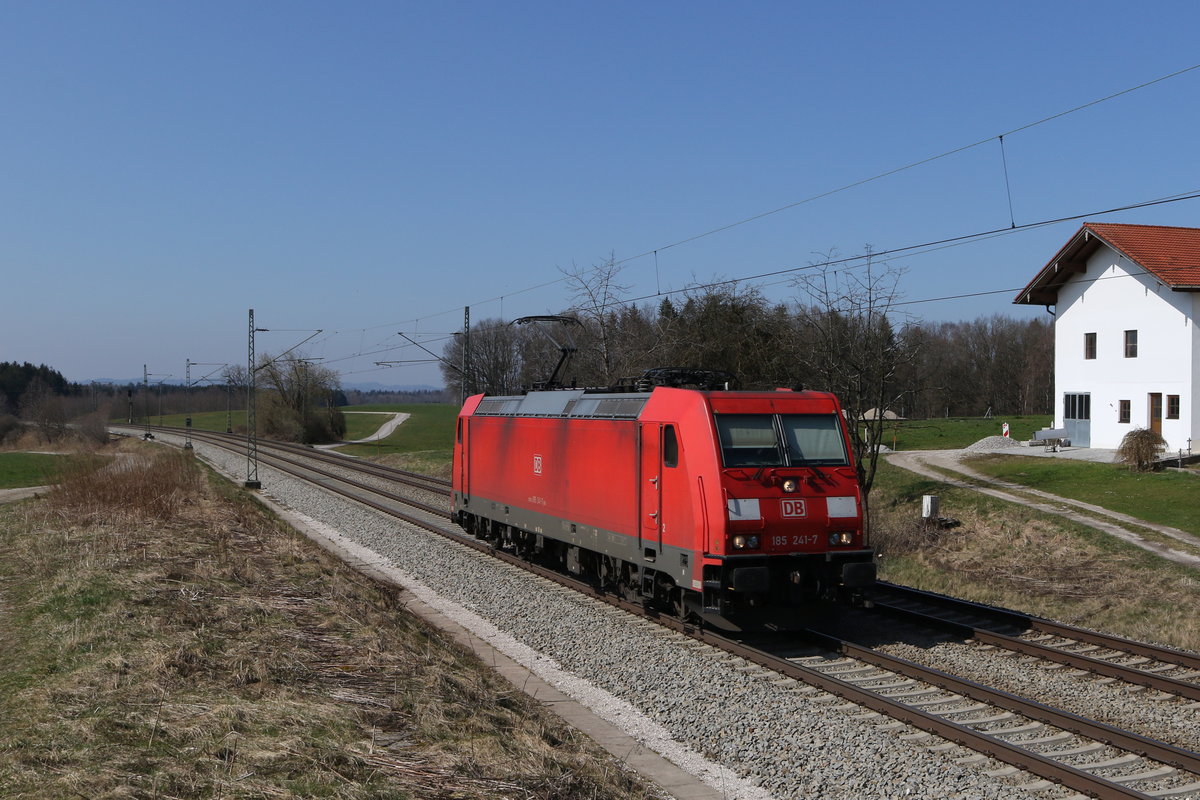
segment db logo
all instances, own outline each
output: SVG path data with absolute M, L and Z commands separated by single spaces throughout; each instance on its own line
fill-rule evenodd
M 533 455 L 533 471 L 535 475 L 541 475 L 543 466 L 543 459 L 541 455 Z
M 801 499 L 787 498 L 789 499 L 781 499 L 780 506 L 781 516 L 787 518 L 799 518 L 807 516 L 805 500 Z

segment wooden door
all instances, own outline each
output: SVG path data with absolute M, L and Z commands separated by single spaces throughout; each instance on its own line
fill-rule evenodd
M 1162 431 L 1163 407 L 1163 397 L 1162 393 L 1150 393 L 1148 396 L 1149 420 L 1149 428 L 1160 435 Z

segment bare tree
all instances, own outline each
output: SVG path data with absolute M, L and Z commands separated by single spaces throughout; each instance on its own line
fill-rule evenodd
M 54 393 L 50 386 L 39 376 L 35 376 L 28 384 L 19 401 L 20 415 L 22 419 L 33 423 L 47 443 L 53 442 L 66 432 L 67 418 L 62 398 Z
M 255 370 L 255 379 L 265 396 L 260 398 L 260 418 L 268 434 L 304 442 L 337 441 L 345 434 L 345 419 L 333 400 L 340 389 L 340 378 L 334 370 L 299 357 L 282 359 L 265 356 Z
M 521 383 L 523 334 L 520 330 L 499 319 L 487 319 L 472 325 L 470 333 L 470 358 L 465 377 L 466 393 L 508 394 L 517 391 Z M 442 354 L 441 370 L 447 386 L 457 386 L 463 381 L 464 349 L 463 336 L 456 336 L 447 342 Z
M 576 373 L 583 376 L 583 382 L 608 386 L 620 376 L 618 364 L 621 360 L 617 352 L 623 298 L 628 295 L 629 286 L 618 281 L 622 268 L 611 253 L 607 260 L 586 269 L 573 266 L 569 269 L 559 269 L 565 277 L 573 302 L 567 312 L 582 323 L 576 369 Z
M 805 347 L 795 349 L 795 357 L 804 363 L 814 387 L 837 394 L 846 415 L 865 507 L 875 478 L 886 413 L 898 404 L 905 391 L 896 384 L 897 370 L 913 357 L 905 338 L 896 335 L 892 321 L 902 271 L 893 267 L 878 268 L 869 257 L 864 268 L 837 271 L 821 266 L 796 280 L 808 300 L 796 309 Z

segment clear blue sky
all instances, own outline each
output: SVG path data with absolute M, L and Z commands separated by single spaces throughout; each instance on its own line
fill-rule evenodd
M 569 304 L 562 284 L 522 291 L 561 277 L 558 268 L 661 251 L 627 263 L 622 278 L 637 295 L 808 264 L 827 251 L 884 250 L 1011 225 L 998 140 L 684 245 L 672 243 L 1004 132 L 1199 63 L 1200 4 L 1105 2 L 922 3 L 506 2 L 0 2 L 0 359 L 47 363 L 73 380 L 184 372 L 184 361 L 245 363 L 247 308 L 255 308 L 260 353 L 286 350 L 318 327 L 327 331 L 307 353 L 343 371 L 344 382 L 441 383 L 429 365 L 379 370 L 373 360 L 422 358 L 414 347 L 354 356 L 402 344 L 395 331 L 450 332 L 471 304 L 473 319 L 554 312 Z M 1200 190 L 1200 69 L 1004 138 L 1017 225 Z M 1022 287 L 1079 225 L 1071 222 L 897 260 L 906 301 Z M 925 321 L 1041 315 L 1005 294 L 904 306 Z M 1200 200 L 1093 218 L 1094 220 L 1200 226 Z M 776 280 L 763 291 L 782 301 L 795 291 Z

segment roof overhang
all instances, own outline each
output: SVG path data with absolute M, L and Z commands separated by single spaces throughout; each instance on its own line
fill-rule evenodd
M 1088 258 L 1105 242 L 1084 224 L 1076 233 L 1055 255 L 1028 285 L 1013 300 L 1014 304 L 1053 305 L 1057 303 L 1059 289 L 1074 275 L 1085 273 Z

